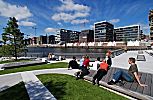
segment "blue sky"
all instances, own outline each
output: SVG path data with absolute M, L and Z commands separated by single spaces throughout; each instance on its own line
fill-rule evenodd
M 6 26 L 7 21 L 9 17 L 13 17 L 14 16 L 18 19 L 21 31 L 31 36 L 35 36 L 35 30 L 31 27 L 36 27 L 36 34 L 37 36 L 42 35 L 46 35 L 47 32 L 49 35 L 54 34 L 61 28 L 80 31 L 86 29 L 92 29 L 93 26 L 95 22 L 107 20 L 115 25 L 115 27 L 126 26 L 136 24 L 140 24 L 142 29 L 145 34 L 149 34 L 149 29 L 148 14 L 150 9 L 153 9 L 153 0 L 0 0 L 0 34 L 1 32 L 2 34 L 3 30 L 2 28 Z

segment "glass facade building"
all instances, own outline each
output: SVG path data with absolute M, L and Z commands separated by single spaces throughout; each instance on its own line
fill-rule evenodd
M 114 33 L 113 35 L 114 31 L 113 33 L 114 29 L 114 25 L 108 22 L 104 21 L 100 22 L 98 22 L 94 23 L 94 32 L 95 42 L 105 42 L 114 41 Z
M 80 32 L 76 31 L 69 30 L 63 29 L 61 29 L 60 32 L 61 41 L 63 41 L 67 43 L 72 43 L 79 42 L 79 36 Z
M 150 10 L 149 15 L 149 20 L 150 32 L 150 39 L 153 40 L 153 10 Z
M 119 27 L 114 29 L 114 32 L 116 39 L 114 40 L 119 41 L 129 41 L 132 40 L 130 41 L 140 40 L 141 36 L 140 38 L 141 29 L 140 31 L 140 25 L 130 25 L 132 26 Z
M 94 42 L 94 31 L 92 30 L 82 30 L 79 36 L 79 42 Z

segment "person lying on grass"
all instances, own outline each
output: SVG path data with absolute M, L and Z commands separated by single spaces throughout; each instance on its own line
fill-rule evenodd
M 126 72 L 122 70 L 117 71 L 113 76 L 112 80 L 109 82 L 108 81 L 108 85 L 112 85 L 117 83 L 118 82 L 120 81 L 118 80 L 124 79 L 125 81 L 132 82 L 136 80 L 136 83 L 137 81 L 139 85 L 144 87 L 148 85 L 143 84 L 140 82 L 140 78 L 138 74 L 138 69 L 136 64 L 135 63 L 135 58 L 131 57 L 132 58 L 129 58 L 128 62 L 130 65 L 128 72 Z
M 97 72 L 94 76 L 92 82 L 94 86 L 96 84 L 95 80 L 97 79 L 97 83 L 99 87 L 99 82 L 102 78 L 102 77 L 106 75 L 108 70 L 109 66 L 106 62 L 106 60 L 103 60 L 101 64 L 100 62 L 100 67 L 99 67 Z

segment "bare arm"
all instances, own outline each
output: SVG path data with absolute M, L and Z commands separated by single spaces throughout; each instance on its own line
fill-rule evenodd
M 138 72 L 134 72 L 134 75 L 139 85 L 144 87 L 148 85 L 143 84 L 141 84 L 140 79 L 140 78 L 137 73 Z

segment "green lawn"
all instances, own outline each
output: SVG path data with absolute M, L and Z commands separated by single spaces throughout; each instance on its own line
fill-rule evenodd
M 23 59 L 21 60 L 16 60 L 18 61 L 12 60 L 0 61 L 0 64 L 8 63 L 15 62 L 23 62 L 32 61 L 28 59 L 26 60 L 27 59 Z
M 59 62 L 61 63 L 47 64 L 40 65 L 30 66 L 22 67 L 10 69 L 2 70 L 0 71 L 0 75 L 3 74 L 13 73 L 18 72 L 28 71 L 35 70 L 46 69 L 59 68 L 67 68 L 68 64 L 63 62 Z
M 127 100 L 127 99 L 123 97 L 113 93 L 94 85 L 94 86 L 91 84 L 83 80 L 74 80 L 76 79 L 72 76 L 67 75 L 53 74 L 48 74 L 44 75 L 38 75 L 38 77 L 42 82 L 49 90 L 57 99 L 58 100 Z
M 27 93 L 23 82 L 20 83 L 5 90 L 1 92 L 0 93 L 0 100 L 29 100 L 29 97 Z

